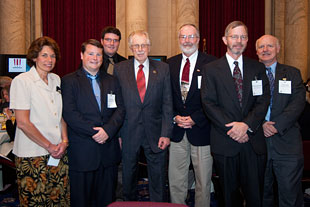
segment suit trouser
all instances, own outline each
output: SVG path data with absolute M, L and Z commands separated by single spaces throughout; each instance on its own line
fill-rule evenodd
M 115 200 L 115 194 L 117 179 L 117 164 L 109 167 L 105 167 L 101 165 L 97 170 L 84 172 L 69 170 L 70 181 L 71 199 L 70 199 L 72 207 L 99 207 L 106 206 L 111 203 Z
M 167 159 L 166 154 L 167 156 L 167 150 L 162 151 L 158 153 L 154 153 L 151 148 L 146 139 L 145 138 L 141 146 L 143 148 L 147 163 L 147 169 L 148 173 L 149 185 L 150 201 L 157 202 L 163 202 L 167 201 L 166 190 L 166 179 Z M 137 201 L 137 188 L 138 166 L 138 161 L 141 147 L 139 147 L 136 152 L 132 152 L 131 149 L 129 154 L 123 145 L 122 163 L 123 161 L 123 196 L 125 201 Z
M 190 144 L 185 133 L 183 139 L 179 142 L 171 142 L 169 153 L 169 183 L 171 203 L 175 203 L 184 204 L 187 196 L 188 188 L 188 175 L 189 167 L 191 160 L 193 165 L 195 176 L 195 206 L 210 206 L 210 191 L 211 185 L 212 167 L 213 161 L 210 150 L 210 145 L 206 146 L 194 146 Z
M 233 157 L 229 157 L 222 155 L 217 154 L 213 154 L 216 170 L 217 174 L 219 175 L 219 179 L 223 193 L 226 207 L 233 207 L 240 206 L 240 187 L 246 202 L 246 207 L 261 207 L 262 205 L 263 191 L 264 175 L 266 159 L 266 155 L 260 155 L 256 154 L 252 148 L 251 144 L 248 142 L 242 145 L 242 147 L 239 153 Z
M 271 207 L 275 206 L 274 196 L 274 181 L 276 180 L 278 188 L 278 193 L 279 207 L 299 207 L 303 206 L 302 178 L 303 170 L 303 164 L 304 160 L 302 154 L 290 155 L 286 155 L 277 153 L 273 146 L 271 138 L 266 138 L 268 152 L 267 167 L 266 165 L 264 188 L 264 192 L 263 207 Z

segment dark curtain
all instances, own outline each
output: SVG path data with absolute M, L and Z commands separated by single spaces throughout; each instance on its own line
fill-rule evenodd
M 203 39 L 206 38 L 206 52 L 215 56 L 220 57 L 224 55 L 227 50 L 225 45 L 222 40 L 226 26 L 232 21 L 239 20 L 243 22 L 247 25 L 248 29 L 249 38 L 246 51 L 243 54 L 252 58 L 257 59 L 255 45 L 256 40 L 261 36 L 264 35 L 265 25 L 265 5 L 263 0 L 199 0 L 199 26 L 201 34 L 200 48 L 203 48 Z
M 57 62 L 53 72 L 62 77 L 64 75 L 74 71 L 77 69 L 80 63 L 80 52 L 81 44 L 86 40 L 91 38 L 100 40 L 101 36 L 101 30 L 106 26 L 110 25 L 115 26 L 115 0 L 43 0 L 42 3 L 43 35 L 48 36 L 56 40 L 59 45 L 61 52 L 61 60 Z

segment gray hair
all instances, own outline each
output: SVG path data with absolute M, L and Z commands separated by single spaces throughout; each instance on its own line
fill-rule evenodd
M 148 32 L 144 30 L 136 30 L 138 31 L 134 31 L 129 35 L 128 40 L 128 44 L 130 48 L 132 44 L 132 40 L 133 36 L 138 35 L 143 35 L 145 36 L 147 40 L 147 44 L 151 45 L 149 44 L 151 44 Z
M 193 24 L 187 23 L 189 24 L 184 24 L 179 28 L 178 35 L 179 37 L 181 29 L 186 26 L 190 26 L 195 28 L 196 30 L 196 34 L 199 39 L 200 37 L 200 32 L 197 26 Z

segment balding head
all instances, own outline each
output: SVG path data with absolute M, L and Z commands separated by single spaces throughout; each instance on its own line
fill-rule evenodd
M 280 51 L 280 46 L 279 41 L 275 36 L 269 35 L 263 35 L 263 36 L 259 38 L 256 42 L 256 46 L 257 54 L 259 58 L 259 61 L 263 63 L 267 66 L 269 66 L 273 64 L 273 63 L 277 61 L 277 55 Z

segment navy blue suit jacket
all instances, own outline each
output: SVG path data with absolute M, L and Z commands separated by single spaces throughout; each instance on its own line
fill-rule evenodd
M 63 102 L 63 117 L 68 126 L 68 135 L 69 141 L 68 154 L 70 170 L 85 171 L 96 170 L 102 163 L 104 166 L 113 165 L 119 162 L 121 157 L 120 149 L 117 137 L 115 135 L 121 126 L 125 114 L 120 87 L 116 78 L 106 73 L 100 72 L 101 104 L 101 111 L 100 111 L 94 95 L 91 83 L 84 71 L 82 67 L 80 69 L 63 77 L 61 86 Z M 109 138 L 106 143 L 102 144 L 95 142 L 92 137 L 92 136 L 98 132 L 92 128 L 95 127 L 102 127 L 109 136 Z M 117 108 L 107 108 L 107 94 L 113 93 L 116 97 Z
M 169 65 L 171 78 L 172 87 L 174 116 L 178 115 L 183 116 L 190 116 L 195 123 L 195 125 L 190 129 L 186 129 L 179 127 L 176 123 L 174 126 L 171 141 L 180 142 L 183 138 L 185 132 L 187 133 L 187 137 L 190 143 L 195 146 L 204 146 L 210 144 L 210 122 L 206 116 L 203 110 L 201 101 L 200 88 L 198 88 L 198 76 L 201 76 L 201 72 L 202 66 L 216 59 L 214 56 L 203 54 L 205 53 L 198 52 L 197 60 L 194 71 L 192 76 L 192 80 L 190 88 L 185 103 L 183 103 L 182 98 L 180 87 L 180 70 L 182 58 L 182 54 L 177 55 L 168 59 L 167 61 Z

